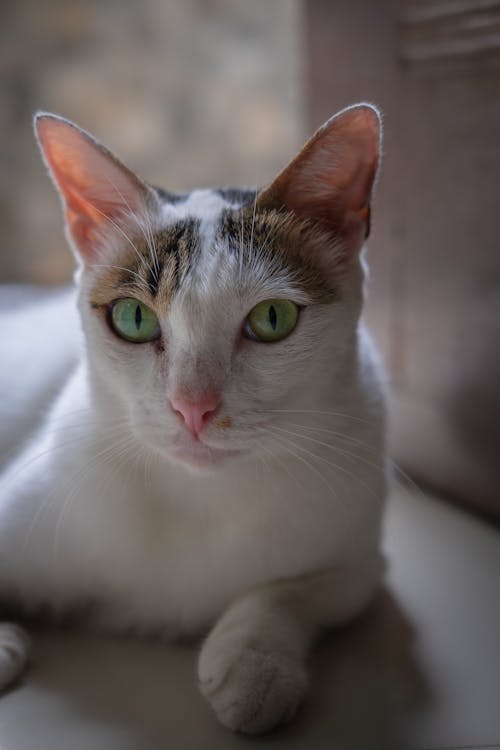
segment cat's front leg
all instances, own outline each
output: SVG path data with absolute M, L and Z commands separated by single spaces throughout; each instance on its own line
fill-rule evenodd
M 322 628 L 345 623 L 362 611 L 373 597 L 378 585 L 382 568 L 381 560 L 377 557 L 363 565 L 349 566 L 291 580 L 277 582 L 265 587 L 251 591 L 230 605 L 208 636 L 201 650 L 198 666 L 199 685 L 202 693 L 208 700 L 222 724 L 236 731 L 252 734 L 266 732 L 290 719 L 306 695 L 308 686 L 307 658 L 308 650 Z

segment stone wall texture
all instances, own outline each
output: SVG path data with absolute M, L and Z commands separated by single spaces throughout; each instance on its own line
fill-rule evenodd
M 57 112 L 80 124 L 99 138 L 148 181 L 173 190 L 184 190 L 199 186 L 265 183 L 287 161 L 299 144 L 303 134 L 300 101 L 300 0 L 140 0 L 2 0 L 0 7 L 0 215 L 1 228 L 0 281 L 24 281 L 46 284 L 66 282 L 71 276 L 73 262 L 65 242 L 57 196 L 46 178 L 33 137 L 31 119 L 37 109 Z

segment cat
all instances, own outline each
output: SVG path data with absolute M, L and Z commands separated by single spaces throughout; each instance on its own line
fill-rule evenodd
M 133 631 L 168 638 L 205 634 L 198 660 L 198 685 L 222 724 L 236 731 L 257 735 L 290 720 L 308 692 L 307 654 L 322 629 L 349 622 L 368 607 L 379 587 L 383 569 L 379 540 L 386 484 L 384 379 L 377 354 L 360 320 L 364 278 L 363 243 L 369 231 L 370 201 L 380 157 L 380 119 L 375 106 L 360 104 L 345 109 L 326 122 L 276 178 L 264 189 L 201 189 L 175 195 L 146 184 L 84 130 L 57 115 L 41 113 L 35 117 L 36 134 L 46 166 L 62 200 L 67 236 L 77 261 L 76 288 L 82 335 L 72 315 L 72 293 L 4 315 L 9 367 L 2 375 L 3 400 L 14 405 L 1 425 L 5 434 L 31 410 L 34 431 L 2 471 L 0 494 L 0 689 L 12 684 L 25 667 L 30 649 L 26 631 L 6 618 L 9 612 L 79 617 L 84 625 L 110 631 Z M 46 378 L 55 378 L 54 399 L 40 419 L 32 404 L 45 402 Z

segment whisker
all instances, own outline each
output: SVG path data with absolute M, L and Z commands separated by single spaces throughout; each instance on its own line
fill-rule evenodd
M 350 452 L 335 445 L 321 440 L 292 431 L 287 430 L 273 424 L 274 429 L 279 430 L 293 436 L 295 436 L 322 446 L 335 450 L 341 454 L 353 460 L 361 462 L 372 468 L 380 469 L 380 465 L 363 457 L 358 454 Z
M 380 450 L 374 448 L 367 442 L 338 431 L 316 426 L 299 424 L 290 422 L 285 424 L 292 427 L 326 434 L 353 444 L 374 455 L 380 456 Z M 413 480 L 411 476 L 400 467 L 393 459 L 389 457 L 387 462 L 392 468 L 403 480 L 414 488 L 418 493 L 425 494 L 421 487 Z M 346 450 L 346 449 L 336 445 L 331 445 L 331 447 L 344 455 L 352 457 L 352 460 L 358 460 L 375 468 L 380 468 L 377 464 L 370 462 L 364 457 Z M 305 435 L 301 435 L 305 439 L 310 439 Z M 325 442 L 324 445 L 330 445 Z
M 319 469 L 306 460 L 304 457 L 294 451 L 290 446 L 291 445 L 295 448 L 301 448 L 288 439 L 278 435 L 265 428 L 262 428 L 264 432 L 268 433 L 292 455 L 298 460 L 305 464 L 313 473 L 319 477 L 321 481 L 327 488 L 334 498 L 343 505 L 338 495 L 332 486 L 319 470 Z M 308 453 L 308 450 L 303 452 Z M 315 457 L 314 454 L 309 454 L 311 455 Z
M 395 461 L 389 458 L 389 462 L 391 466 L 404 482 L 411 486 L 419 495 L 421 497 L 425 497 L 426 494 L 422 487 L 417 484 L 408 473 L 403 470 Z
M 366 441 L 364 441 L 342 432 L 320 427 L 309 425 L 299 424 L 290 422 L 286 422 L 286 424 L 291 427 L 327 434 L 340 439 L 353 443 L 354 445 L 358 445 L 368 452 L 370 452 L 378 455 L 380 451 L 376 449 Z
M 144 199 L 142 199 L 143 207 L 143 213 L 142 215 L 147 223 L 147 227 L 145 228 L 142 221 L 136 212 L 134 212 L 125 196 L 113 181 L 108 176 L 107 180 L 115 190 L 127 207 L 131 216 L 135 221 L 139 229 L 142 233 L 146 241 L 151 257 L 153 263 L 153 267 L 149 267 L 154 276 L 156 282 L 158 282 L 159 276 L 159 264 L 158 257 L 155 246 L 148 212 Z
M 253 208 L 253 211 L 251 228 L 250 237 L 249 249 L 250 255 L 253 251 L 253 247 L 254 231 L 256 211 L 257 197 L 257 190 L 255 193 Z
M 155 241 L 153 230 L 149 214 L 144 206 L 144 215 L 146 222 L 146 240 L 151 254 L 153 258 L 154 267 L 155 271 L 155 282 L 158 283 L 160 275 L 161 268 L 159 260 L 157 247 Z
M 346 474 L 350 479 L 354 479 L 360 484 L 372 495 L 378 499 L 378 495 L 374 492 L 373 488 L 369 487 L 362 479 L 345 468 L 326 458 L 316 453 L 312 452 L 288 438 L 282 437 L 282 439 L 291 443 L 294 447 L 312 457 L 324 463 L 334 469 Z
M 56 491 L 62 488 L 57 488 L 44 499 L 37 508 L 34 515 L 31 523 L 27 531 L 24 544 L 27 544 L 32 533 L 42 515 L 49 507 L 56 494 Z M 21 466 L 20 471 L 36 460 L 50 453 L 54 447 L 52 447 L 52 448 L 39 454 Z M 78 440 L 65 441 L 65 443 L 57 446 L 54 448 L 65 447 L 68 443 L 81 442 L 86 439 L 90 441 L 93 439 L 87 434 L 80 436 Z M 83 467 L 70 477 L 69 481 L 63 486 L 63 492 L 79 473 L 87 467 Z M 117 429 L 122 429 L 121 425 L 117 426 L 113 426 Z M 111 432 L 111 430 L 105 434 L 106 438 Z M 14 475 L 18 476 L 19 472 Z M 92 461 L 92 456 L 90 460 Z
M 139 281 L 139 285 L 146 289 L 146 284 L 145 280 L 141 275 L 129 268 L 111 264 L 100 264 L 94 263 L 92 267 L 99 268 L 106 268 L 120 270 L 125 271 L 130 274 L 134 276 Z
M 243 276 L 244 256 L 244 219 L 243 206 L 240 206 L 240 215 L 241 219 L 240 226 L 240 237 L 239 260 L 239 280 L 241 280 Z
M 26 461 L 11 475 L 8 471 L 5 477 L 2 478 L 2 485 L 5 480 L 5 486 L 8 486 L 14 479 L 18 478 L 20 473 L 26 469 L 36 461 L 51 453 L 55 450 L 60 448 L 64 448 L 73 443 L 81 442 L 86 436 L 78 436 L 78 437 L 69 439 L 58 445 L 52 445 L 47 449 L 31 457 Z
M 99 214 L 113 226 L 124 238 L 130 245 L 134 251 L 134 252 L 141 263 L 145 262 L 148 270 L 152 271 L 151 267 L 150 267 L 145 258 L 141 254 L 136 246 L 132 240 L 118 223 L 116 222 L 109 216 L 98 208 L 92 203 L 86 199 L 81 196 L 81 200 L 89 206 Z M 145 279 L 144 278 L 144 283 L 147 283 Z
M 295 484 L 300 484 L 304 488 L 303 482 L 298 479 L 293 474 L 287 465 L 286 462 L 282 461 L 279 455 L 273 454 L 269 446 L 267 446 L 263 443 L 261 443 L 258 448 L 263 450 L 271 456 L 271 460 L 274 460 L 278 465 L 282 467 L 289 477 L 293 480 Z
M 76 481 L 76 483 L 69 494 L 65 498 L 57 517 L 54 529 L 53 555 L 56 559 L 59 546 L 60 534 L 64 520 L 72 506 L 77 496 L 80 489 L 91 473 L 99 466 L 103 468 L 123 452 L 127 452 L 134 442 L 131 436 L 127 435 L 101 451 L 92 457 L 91 461 L 73 475 L 72 476 L 66 486 Z M 119 455 L 115 452 L 119 450 Z M 106 478 L 109 480 L 109 474 Z
M 340 412 L 321 410 L 308 410 L 302 409 L 298 410 L 282 409 L 276 410 L 267 410 L 262 413 L 267 413 L 271 414 L 275 413 L 292 414 L 306 414 L 326 416 L 330 416 L 349 419 L 367 424 L 372 424 L 373 422 L 365 419 L 358 416 Z

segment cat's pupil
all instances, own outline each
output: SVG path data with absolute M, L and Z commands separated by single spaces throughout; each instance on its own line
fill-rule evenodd
M 277 320 L 277 315 L 274 306 L 271 305 L 270 309 L 269 310 L 269 318 L 271 326 L 273 330 L 276 330 Z
M 137 305 L 135 312 L 135 323 L 137 331 L 139 331 L 142 321 L 142 313 L 141 309 L 139 305 Z

